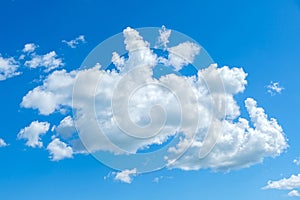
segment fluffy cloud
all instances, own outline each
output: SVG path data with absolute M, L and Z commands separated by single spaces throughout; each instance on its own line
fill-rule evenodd
M 70 147 L 74 152 L 79 151 L 80 140 L 74 140 L 71 136 L 76 123 L 80 137 L 90 152 L 101 151 L 119 155 L 136 154 L 140 150 L 149 148 L 153 145 L 161 145 L 177 134 L 182 134 L 178 142 L 174 145 L 168 148 L 167 155 L 163 159 L 169 168 L 178 168 L 186 170 L 196 170 L 205 168 L 227 171 L 247 167 L 262 162 L 265 157 L 274 157 L 280 155 L 288 146 L 282 129 L 276 120 L 267 116 L 263 108 L 259 107 L 254 99 L 250 98 L 244 100 L 250 120 L 240 116 L 240 108 L 233 96 L 244 91 L 247 83 L 246 79 L 247 75 L 242 68 L 218 67 L 214 64 L 198 71 L 197 76 L 186 77 L 173 74 L 164 75 L 158 78 L 153 78 L 153 67 L 158 63 L 170 65 L 179 70 L 184 66 L 190 64 L 200 52 L 200 47 L 196 44 L 187 41 L 166 49 L 169 54 L 168 58 L 162 58 L 150 49 L 150 45 L 135 29 L 127 28 L 123 31 L 125 47 L 128 52 L 128 58 L 121 57 L 116 51 L 112 56 L 112 61 L 120 71 L 101 70 L 101 66 L 97 64 L 93 68 L 73 71 L 57 70 L 53 72 L 44 80 L 43 84 L 28 92 L 22 99 L 21 107 L 38 109 L 41 114 L 46 115 L 67 109 L 75 109 L 75 120 L 68 116 L 62 120 L 56 130 L 66 142 L 64 148 Z M 138 169 L 133 170 L 125 170 L 116 174 L 116 179 L 131 183 L 131 175 L 135 175 Z M 170 36 L 162 30 L 159 41 L 165 46 Z M 207 154 L 203 155 L 199 153 L 206 149 Z M 62 142 L 55 138 L 55 143 Z M 147 125 L 147 129 L 141 129 Z M 209 150 L 209 146 L 215 147 Z M 74 100 L 72 105 L 72 95 Z M 129 104 L 124 106 L 124 102 Z M 128 134 L 124 134 L 124 129 Z M 180 156 L 185 151 L 185 155 Z
M 267 186 L 266 186 L 261 189 L 269 189 L 286 190 L 292 190 L 287 194 L 290 196 L 300 196 L 300 193 L 296 190 L 294 189 L 300 188 L 300 174 L 296 175 L 292 175 L 288 178 L 284 178 L 280 180 L 276 181 L 268 181 Z
M 17 136 L 19 140 L 20 139 L 24 139 L 27 140 L 26 145 L 34 148 L 36 147 L 40 147 L 39 148 L 43 146 L 40 136 L 44 134 L 49 130 L 50 124 L 47 122 L 32 121 L 30 125 L 20 130 Z
M 300 165 L 300 157 L 299 157 L 293 160 L 293 162 L 294 164 L 299 165 Z
M 0 81 L 2 81 L 15 76 L 20 75 L 20 71 L 19 73 L 18 71 L 19 66 L 18 63 L 13 57 L 7 58 L 2 57 L 0 53 Z
M 161 59 L 161 60 L 166 66 L 170 66 L 174 67 L 176 71 L 179 71 L 182 67 L 187 65 L 193 63 L 195 56 L 199 54 L 200 50 L 200 47 L 196 44 L 188 41 L 188 42 L 181 43 L 176 46 L 168 48 L 169 56 L 168 54 L 168 59 Z
M 44 81 L 42 86 L 39 86 L 28 92 L 23 98 L 21 103 L 21 107 L 38 109 L 40 113 L 44 115 L 48 115 L 56 111 L 62 111 L 66 106 L 69 107 L 71 106 L 72 99 L 72 92 L 74 81 L 76 74 L 76 70 L 69 73 L 64 70 L 59 71 L 55 71 L 47 77 Z
M 293 190 L 289 192 L 288 195 L 288 196 L 295 197 L 300 197 L 300 192 L 296 190 Z
M 74 122 L 71 116 L 66 116 L 68 117 L 65 117 L 55 129 L 58 134 L 63 138 L 66 139 L 70 138 L 77 132 L 75 126 Z
M 132 176 L 136 176 L 137 172 L 137 171 L 135 168 L 131 170 L 127 170 L 129 169 L 119 172 L 117 172 L 114 179 L 118 181 L 119 181 L 130 184 L 132 181 Z
M 72 158 L 73 156 L 73 149 L 65 143 L 61 141 L 57 138 L 53 138 L 52 142 L 47 146 L 47 150 L 49 151 L 51 160 L 54 161 L 58 161 L 67 158 Z
M 29 44 L 25 44 L 23 50 L 21 50 L 25 53 L 31 53 L 35 51 L 35 50 L 38 46 L 36 44 L 32 43 L 27 43 Z
M 280 83 L 278 82 L 274 82 L 272 80 L 268 86 L 266 86 L 268 90 L 266 91 L 272 96 L 273 96 L 277 94 L 281 94 L 282 90 L 284 90 L 284 87 L 280 86 Z
M 35 54 L 36 53 L 31 54 L 31 60 L 29 60 L 25 61 L 24 65 L 31 68 L 43 67 L 45 68 L 45 72 L 48 72 L 59 67 L 64 65 L 61 58 L 58 58 L 56 52 L 54 51 L 52 51 L 48 53 L 43 55 L 39 55 Z
M 4 147 L 8 145 L 1 137 L 0 140 L 0 147 Z
M 72 48 L 76 48 L 78 44 L 79 45 L 81 43 L 85 43 L 86 41 L 84 35 L 82 35 L 78 36 L 78 37 L 74 39 L 69 41 L 63 40 L 62 41 L 62 42 L 67 44 L 68 46 Z
M 249 97 L 245 102 L 247 110 L 250 116 L 251 121 L 254 125 L 254 127 L 250 127 L 249 122 L 245 119 L 240 117 L 234 122 L 230 120 L 224 120 L 223 124 L 219 124 L 222 128 L 220 134 L 214 147 L 210 153 L 205 158 L 199 159 L 199 154 L 197 153 L 201 148 L 202 143 L 196 139 L 191 146 L 180 159 L 170 165 L 170 167 L 180 168 L 186 170 L 197 170 L 203 168 L 210 168 L 216 170 L 224 170 L 237 169 L 250 166 L 254 164 L 262 162 L 265 157 L 274 157 L 279 155 L 287 146 L 286 140 L 283 134 L 282 129 L 278 124 L 276 120 L 272 118 L 268 120 L 267 116 L 262 108 L 257 107 L 256 102 Z M 176 147 L 180 149 L 180 145 L 184 145 L 184 140 Z M 176 152 L 173 148 L 172 152 Z
M 296 175 L 291 175 L 291 177 L 287 178 L 283 178 L 283 179 L 276 181 L 268 181 L 267 186 L 266 186 L 262 189 L 272 189 L 287 190 L 291 190 L 296 188 L 300 188 L 300 174 Z

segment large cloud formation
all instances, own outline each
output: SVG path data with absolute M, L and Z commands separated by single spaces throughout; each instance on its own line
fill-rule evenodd
M 74 124 L 77 124 L 78 130 L 84 132 L 84 142 L 89 151 L 107 151 L 117 154 L 136 154 L 141 150 L 149 148 L 153 145 L 161 145 L 177 134 L 181 135 L 180 140 L 174 145 L 168 148 L 168 154 L 164 158 L 168 168 L 179 168 L 185 170 L 209 169 L 226 171 L 247 167 L 262 162 L 265 157 L 274 157 L 280 155 L 288 146 L 283 130 L 275 118 L 269 118 L 263 108 L 257 106 L 257 102 L 252 98 L 246 98 L 245 104 L 249 117 L 240 115 L 240 107 L 233 96 L 244 91 L 247 84 L 246 79 L 247 75 L 242 68 L 217 67 L 216 63 L 199 70 L 194 76 L 182 76 L 175 74 L 169 74 L 154 78 L 153 68 L 159 63 L 172 67 L 177 73 L 185 66 L 192 64 L 195 58 L 201 51 L 201 47 L 194 43 L 187 41 L 171 47 L 167 46 L 171 32 L 163 28 L 157 41 L 169 53 L 165 58 L 157 54 L 150 48 L 150 44 L 134 29 L 127 28 L 123 31 L 125 47 L 128 52 L 128 57 L 121 56 L 116 52 L 112 52 L 112 62 L 117 70 L 108 70 L 102 69 L 100 63 L 89 69 L 81 69 L 68 72 L 63 69 L 54 71 L 44 80 L 43 84 L 29 91 L 22 99 L 21 107 L 38 109 L 40 114 L 49 115 L 58 112 L 64 114 L 74 108 L 80 114 L 74 119 L 67 115 L 56 129 L 58 136 L 63 138 L 67 143 L 62 143 L 57 137 L 47 146 L 54 160 L 58 160 L 68 157 L 72 157 L 73 152 L 84 152 L 81 141 L 73 135 L 75 134 Z M 135 128 L 140 135 L 123 134 L 119 128 L 121 124 L 126 130 L 131 122 L 139 127 L 144 127 L 151 124 L 150 128 L 145 132 L 138 132 L 139 128 Z M 205 139 L 208 134 L 214 135 L 213 139 L 215 144 L 209 153 L 202 157 L 198 154 L 205 148 Z M 130 183 L 131 179 L 128 175 L 134 171 L 127 169 L 126 173 L 122 173 L 115 178 Z M 161 106 L 164 110 L 165 121 L 161 130 L 161 110 L 150 110 L 157 105 Z M 130 97 L 126 108 L 122 107 L 122 101 L 135 87 L 136 89 Z M 129 113 L 130 123 L 120 124 L 128 119 L 124 117 L 118 122 L 118 116 L 125 116 Z M 220 77 L 224 88 L 220 88 L 216 83 Z M 115 100 L 114 105 L 119 109 L 113 110 L 111 100 Z M 137 83 L 145 83 L 143 87 L 136 88 Z M 194 128 L 192 123 L 197 118 L 197 127 Z M 77 92 L 73 93 L 74 84 L 77 84 Z M 33 145 L 40 146 L 39 142 L 35 139 Z M 159 129 L 159 134 L 148 136 Z M 72 95 L 78 100 L 72 104 Z M 182 116 L 190 120 L 180 121 Z M 105 134 L 98 134 L 100 128 Z M 91 109 L 91 102 L 95 103 Z M 63 153 L 54 153 L 58 151 Z M 179 156 L 184 152 L 183 156 Z

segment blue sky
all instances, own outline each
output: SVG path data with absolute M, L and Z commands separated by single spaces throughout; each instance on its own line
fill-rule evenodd
M 149 2 L 133 1 L 117 1 L 105 2 L 92 0 L 57 1 L 46 2 L 35 1 L 5 0 L 0 2 L 0 15 L 2 19 L 0 35 L 0 57 L 5 58 L 13 57 L 18 63 L 20 75 L 0 81 L 1 100 L 0 137 L 8 144 L 0 148 L 0 191 L 3 199 L 90 199 L 177 199 L 280 199 L 296 199 L 300 197 L 289 197 L 288 193 L 300 185 L 288 189 L 284 186 L 271 185 L 267 191 L 263 189 L 269 180 L 276 181 L 300 173 L 300 166 L 292 162 L 300 156 L 299 136 L 297 127 L 300 109 L 298 104 L 300 100 L 298 78 L 300 62 L 299 56 L 300 48 L 300 0 L 248 1 L 153 1 Z M 258 107 L 263 107 L 268 116 L 276 118 L 287 138 L 288 147 L 275 157 L 265 155 L 263 163 L 257 162 L 249 167 L 227 171 L 216 171 L 212 168 L 195 170 L 167 169 L 137 175 L 129 185 L 115 179 L 116 171 L 102 164 L 91 155 L 77 154 L 71 158 L 59 159 L 49 158 L 48 144 L 52 141 L 53 132 L 49 129 L 42 137 L 43 147 L 39 148 L 37 143 L 34 147 L 26 146 L 26 139 L 18 138 L 18 133 L 34 121 L 49 122 L 49 126 L 58 125 L 64 117 L 59 111 L 48 115 L 39 114 L 41 110 L 21 107 L 22 98 L 31 90 L 41 85 L 52 71 L 64 69 L 68 72 L 78 69 L 91 50 L 107 38 L 121 32 L 128 26 L 133 28 L 148 27 L 161 27 L 162 25 L 185 34 L 200 43 L 220 67 L 225 66 L 242 68 L 248 75 L 246 79 L 248 83 L 244 91 L 235 96 L 243 116 L 248 115 L 243 102 L 248 97 L 256 99 Z M 44 55 L 54 50 L 64 65 L 45 73 L 45 67 L 32 67 L 24 65 L 24 60 L 18 61 L 20 55 L 26 55 L 25 60 L 37 55 Z M 267 87 L 272 81 L 285 89 L 278 93 L 270 94 Z M 61 40 L 71 41 L 84 34 L 85 42 L 79 41 L 75 48 L 71 48 Z M 33 54 L 21 52 L 25 45 L 32 43 L 38 45 Z

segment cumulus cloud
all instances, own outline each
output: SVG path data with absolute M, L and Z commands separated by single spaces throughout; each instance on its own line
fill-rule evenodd
M 23 50 L 21 50 L 25 53 L 31 53 L 35 51 L 35 50 L 38 46 L 36 44 L 32 43 L 27 43 L 29 44 L 25 44 Z
M 99 63 L 92 68 L 72 71 L 60 70 L 54 71 L 44 80 L 43 84 L 29 91 L 23 98 L 21 106 L 27 108 L 39 109 L 40 114 L 49 115 L 57 111 L 73 108 L 76 112 L 74 119 L 69 116 L 63 119 L 55 130 L 62 136 L 68 146 L 75 152 L 79 149 L 75 144 L 79 144 L 68 138 L 72 135 L 73 130 L 72 126 L 76 123 L 81 138 L 90 152 L 99 151 L 110 152 L 117 155 L 137 154 L 139 150 L 147 149 L 152 145 L 161 145 L 180 132 L 181 136 L 177 144 L 168 148 L 167 155 L 163 159 L 170 168 L 178 168 L 186 170 L 210 169 L 227 171 L 250 166 L 263 161 L 265 157 L 274 157 L 279 155 L 288 147 L 283 130 L 276 119 L 268 117 L 263 108 L 259 107 L 253 98 L 249 98 L 244 101 L 249 117 L 241 117 L 240 108 L 235 99 L 235 95 L 244 91 L 247 84 L 246 78 L 248 74 L 241 68 L 218 67 L 214 64 L 198 71 L 196 76 L 185 77 L 174 74 L 168 74 L 157 78 L 153 78 L 153 68 L 157 63 L 161 63 L 173 66 L 178 70 L 194 61 L 195 57 L 201 52 L 198 45 L 188 41 L 166 49 L 169 53 L 168 58 L 162 58 L 151 50 L 150 45 L 137 31 L 131 28 L 127 28 L 123 31 L 125 48 L 128 52 L 128 58 L 121 57 L 117 52 L 113 52 L 111 60 L 119 70 L 102 70 Z M 136 174 L 138 169 L 134 168 L 133 170 L 124 170 L 116 175 L 115 179 L 130 183 L 132 175 Z M 214 147 L 205 157 L 198 156 L 206 147 L 205 139 L 208 134 L 214 136 L 207 141 L 212 142 L 216 139 Z M 124 134 L 122 130 L 130 129 L 135 135 Z M 140 131 L 142 126 L 149 125 L 146 131 Z M 162 41 L 166 46 L 168 36 L 167 34 Z M 151 134 L 156 133 L 157 129 L 159 134 L 147 137 Z M 157 105 L 161 106 L 164 110 L 160 110 Z M 181 122 L 181 116 L 186 120 Z M 196 119 L 197 127 L 193 124 Z M 129 103 L 123 106 L 124 101 Z M 118 109 L 112 109 L 112 105 Z M 186 150 L 184 155 L 179 157 Z M 72 95 L 74 100 L 72 105 Z M 163 122 L 163 117 L 167 118 Z M 125 129 L 120 129 L 120 125 Z
M 33 147 L 33 148 L 37 147 L 41 148 L 43 145 L 40 136 L 45 134 L 49 129 L 50 125 L 48 122 L 46 122 L 33 121 L 30 125 L 26 127 L 21 129 L 17 135 L 18 139 L 23 139 L 27 140 L 26 145 L 26 146 Z
M 66 139 L 70 138 L 77 132 L 75 126 L 74 121 L 71 116 L 66 116 L 68 117 L 65 117 L 55 129 L 58 134 L 63 138 Z
M 50 159 L 53 161 L 58 161 L 67 158 L 72 158 L 73 156 L 73 149 L 65 143 L 61 141 L 57 138 L 53 138 L 53 139 L 49 144 L 47 147 L 48 152 L 49 150 L 50 155 Z
M 9 145 L 1 138 L 0 139 L 0 147 L 4 147 Z
M 31 60 L 29 60 L 25 61 L 24 65 L 31 68 L 43 67 L 45 68 L 45 72 L 48 72 L 59 67 L 64 65 L 61 58 L 58 58 L 56 52 L 54 51 L 52 51 L 48 53 L 43 55 L 32 54 L 31 57 L 32 57 Z
M 129 169 L 119 172 L 116 173 L 114 179 L 115 180 L 130 184 L 132 181 L 133 176 L 136 176 L 137 172 L 137 171 L 135 168 L 130 170 Z
M 12 57 L 6 58 L 2 57 L 0 53 L 0 81 L 6 80 L 7 79 L 21 74 L 21 72 L 18 72 L 19 65 L 17 61 Z
M 199 54 L 200 50 L 200 47 L 196 44 L 188 41 L 188 42 L 181 43 L 176 46 L 168 48 L 169 55 L 167 60 L 161 60 L 163 61 L 165 65 L 174 67 L 176 71 L 179 71 L 182 67 L 187 65 L 193 63 L 195 56 Z
M 266 85 L 267 91 L 271 96 L 273 96 L 277 94 L 281 94 L 281 93 L 284 89 L 284 87 L 280 86 L 280 83 L 279 82 L 275 82 L 271 81 L 269 85 L 267 87 Z
M 84 35 L 79 35 L 78 37 L 74 39 L 69 41 L 63 40 L 62 41 L 62 42 L 67 44 L 68 46 L 72 48 L 76 48 L 80 43 L 85 43 L 86 41 Z
M 288 196 L 295 197 L 300 197 L 300 192 L 296 190 L 293 190 L 289 192 L 288 195 Z
M 40 113 L 44 115 L 48 115 L 56 111 L 62 111 L 66 107 L 70 107 L 72 101 L 71 96 L 72 98 L 72 90 L 74 82 L 75 77 L 77 72 L 73 71 L 68 73 L 66 70 L 61 70 L 59 71 L 55 71 L 51 74 L 43 81 L 43 85 L 37 87 L 27 93 L 22 99 L 21 106 L 25 108 L 31 108 L 38 109 Z
M 235 122 L 228 120 L 223 121 L 222 131 L 221 131 L 215 146 L 209 154 L 204 159 L 199 159 L 197 153 L 200 150 L 202 143 L 196 139 L 191 146 L 180 159 L 170 165 L 170 167 L 180 168 L 186 170 L 197 170 L 203 168 L 210 168 L 216 170 L 224 170 L 237 169 L 250 166 L 254 164 L 262 162 L 265 157 L 273 157 L 277 156 L 283 152 L 283 150 L 287 148 L 287 144 L 282 129 L 278 124 L 276 120 L 272 118 L 269 120 L 263 109 L 257 106 L 255 100 L 248 98 L 245 102 L 247 110 L 254 127 L 250 126 L 248 121 L 244 118 L 239 117 Z M 181 141 L 176 148 L 180 148 L 181 142 L 183 146 L 185 141 Z M 176 152 L 173 148 L 172 152 Z
M 286 190 L 291 190 L 288 194 L 288 196 L 300 196 L 300 195 L 299 191 L 295 190 L 296 189 L 300 188 L 300 174 L 296 175 L 292 175 L 288 178 L 284 178 L 280 180 L 274 181 L 269 180 L 266 186 L 261 189 L 269 189 Z

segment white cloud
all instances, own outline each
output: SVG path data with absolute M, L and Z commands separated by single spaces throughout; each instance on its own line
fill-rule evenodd
M 67 158 L 72 158 L 73 156 L 73 149 L 65 143 L 61 141 L 57 138 L 53 138 L 52 142 L 47 146 L 47 149 L 50 153 L 50 157 L 52 161 L 58 161 Z
M 2 57 L 0 53 L 0 81 L 6 80 L 7 79 L 21 74 L 21 73 L 17 71 L 19 67 L 18 63 L 13 57 L 7 58 Z
M 288 196 L 295 196 L 299 197 L 300 195 L 299 191 L 295 190 L 300 188 L 300 174 L 296 175 L 292 175 L 288 178 L 284 178 L 280 180 L 274 181 L 269 180 L 266 186 L 261 189 L 269 189 L 286 190 L 291 190 L 288 194 Z
M 61 111 L 65 106 L 70 107 L 72 102 L 72 91 L 75 78 L 77 72 L 75 71 L 68 73 L 64 69 L 59 71 L 55 71 L 51 74 L 43 81 L 43 85 L 37 87 L 27 93 L 23 98 L 21 103 L 21 107 L 38 109 L 40 113 L 44 115 L 48 115 L 56 111 Z
M 178 168 L 186 170 L 196 170 L 205 168 L 227 171 L 247 167 L 262 162 L 265 157 L 274 157 L 280 155 L 288 146 L 282 129 L 275 119 L 269 119 L 264 110 L 256 105 L 256 101 L 249 97 L 245 102 L 250 121 L 240 116 L 240 108 L 233 95 L 243 92 L 247 83 L 246 79 L 247 75 L 242 68 L 217 67 L 217 64 L 198 71 L 198 76 L 184 77 L 173 74 L 162 76 L 158 79 L 154 78 L 152 68 L 162 59 L 150 49 L 150 45 L 135 29 L 127 28 L 123 32 L 125 39 L 126 50 L 129 52 L 128 59 L 122 58 L 115 52 L 112 57 L 114 64 L 120 69 L 120 73 L 113 71 L 102 71 L 99 64 L 92 68 L 68 72 L 64 70 L 54 71 L 44 80 L 43 84 L 28 92 L 23 98 L 21 107 L 38 109 L 41 114 L 48 115 L 66 108 L 72 108 L 77 112 L 73 123 L 70 116 L 62 120 L 56 130 L 66 141 L 65 145 L 70 145 L 76 153 L 79 149 L 79 141 L 67 140 L 71 134 L 72 124 L 76 123 L 82 140 L 90 151 L 107 151 L 117 154 L 136 154 L 139 150 L 147 148 L 153 144 L 160 145 L 179 132 L 183 135 L 181 140 L 169 149 L 165 158 L 169 168 Z M 190 42 L 185 42 L 174 47 L 170 47 L 166 49 L 177 58 L 169 58 L 168 62 L 179 69 L 183 66 L 192 62 L 200 50 L 199 46 Z M 126 121 L 128 112 L 130 121 L 143 127 L 151 122 L 151 129 L 139 133 L 143 139 L 133 137 L 123 133 L 116 123 L 119 117 L 124 123 L 124 127 L 132 130 L 131 124 Z M 205 158 L 199 158 L 199 152 L 205 148 L 205 137 L 207 132 L 214 136 L 219 134 L 216 144 L 210 153 Z M 164 108 L 166 119 L 164 127 L 158 135 L 147 138 L 148 134 L 161 127 L 160 120 L 163 115 L 159 112 L 151 112 L 150 108 L 155 105 L 159 105 Z M 137 170 L 125 170 L 117 175 L 118 179 L 124 179 L 128 182 L 131 182 L 130 174 L 136 174 Z M 126 95 L 131 97 L 128 102 L 128 108 L 120 106 L 126 100 Z M 121 109 L 112 110 L 111 103 L 113 98 L 116 106 Z M 193 129 L 192 122 L 199 119 L 198 127 Z M 145 87 L 139 88 L 132 93 L 138 84 L 145 83 Z M 180 159 L 176 160 L 187 147 L 190 147 Z M 189 119 L 179 124 L 182 115 Z M 218 85 L 219 76 L 222 80 L 224 88 Z M 73 95 L 74 100 L 72 105 L 72 95 L 74 83 L 75 87 Z M 159 84 L 167 85 L 171 92 Z M 179 102 L 174 93 L 181 98 Z M 217 107 L 213 105 L 212 101 L 216 102 Z M 104 134 L 99 133 L 99 127 Z M 144 67 L 133 68 L 140 65 Z M 195 138 L 191 136 L 196 132 Z
M 159 31 L 159 35 L 156 47 L 164 46 L 163 47 L 165 50 L 167 47 L 168 42 L 169 44 L 169 38 L 171 34 L 171 30 L 165 28 L 167 27 L 163 26 L 162 27 Z
M 138 171 L 134 168 L 135 169 L 129 170 L 129 169 L 121 171 L 122 172 L 117 172 L 114 179 L 122 182 L 130 184 L 132 181 L 132 177 L 135 176 L 136 176 L 137 172 Z
M 268 181 L 267 186 L 266 186 L 262 189 L 270 189 L 287 190 L 292 190 L 296 188 L 300 188 L 300 174 L 296 175 L 291 175 L 291 177 L 287 178 L 283 178 L 283 179 L 276 181 Z
M 299 157 L 293 160 L 293 162 L 294 164 L 299 165 L 300 165 L 300 157 Z
M 32 121 L 30 125 L 20 130 L 17 136 L 19 140 L 20 139 L 24 139 L 27 140 L 26 145 L 34 148 L 37 147 L 41 148 L 43 145 L 40 136 L 44 134 L 49 130 L 50 124 L 47 122 Z
M 254 127 L 250 127 L 249 123 L 246 119 L 239 117 L 235 122 L 228 120 L 223 121 L 222 129 L 215 146 L 209 154 L 204 159 L 199 159 L 197 152 L 199 152 L 202 144 L 201 141 L 196 138 L 192 145 L 180 159 L 170 165 L 173 168 L 180 168 L 186 170 L 197 170 L 203 168 L 210 168 L 216 170 L 223 170 L 227 171 L 233 169 L 237 169 L 250 166 L 254 164 L 262 162 L 265 157 L 274 157 L 279 155 L 288 147 L 282 129 L 278 124 L 276 120 L 272 118 L 268 120 L 267 116 L 262 108 L 257 107 L 256 102 L 249 97 L 245 102 L 247 110 L 249 114 Z M 181 141 L 176 148 L 180 148 L 181 142 L 183 146 L 185 141 Z M 170 149 L 176 153 L 175 149 Z
M 55 129 L 58 134 L 63 138 L 66 139 L 70 138 L 77 132 L 75 126 L 74 122 L 71 116 L 66 116 L 68 117 L 65 117 Z
M 284 87 L 280 86 L 280 83 L 278 82 L 274 82 L 272 80 L 268 86 L 266 86 L 268 90 L 266 91 L 272 96 L 273 96 L 277 94 L 281 94 L 282 90 L 284 90 Z
M 300 197 L 300 195 L 299 191 L 295 190 L 293 190 L 289 192 L 288 195 L 288 196 L 295 197 Z
M 62 42 L 67 44 L 68 46 L 72 48 L 76 48 L 78 44 L 79 45 L 81 43 L 85 43 L 86 41 L 84 35 L 82 35 L 78 36 L 78 37 L 74 39 L 69 41 L 63 40 L 62 41 Z
M 25 44 L 23 50 L 21 50 L 25 53 L 31 53 L 35 51 L 35 50 L 38 46 L 36 44 L 32 43 L 27 43 L 29 44 Z
M 48 72 L 59 67 L 64 65 L 64 64 L 61 58 L 58 58 L 56 52 L 54 51 L 52 51 L 48 53 L 43 55 L 31 54 L 31 60 L 29 60 L 25 61 L 24 65 L 28 67 L 33 68 L 43 67 L 45 68 L 45 72 Z
M 174 177 L 170 176 L 165 177 L 163 176 L 157 176 L 159 177 L 155 177 L 153 180 L 153 182 L 158 183 L 162 180 L 165 179 L 171 179 Z
M 168 48 L 169 55 L 167 60 L 162 59 L 165 65 L 174 67 L 176 71 L 178 71 L 184 66 L 193 63 L 195 56 L 199 54 L 200 50 L 200 47 L 196 44 L 188 41 L 188 42 L 181 43 L 176 46 Z
M 125 63 L 125 59 L 124 57 L 120 57 L 120 56 L 117 52 L 113 52 L 112 54 L 112 58 L 111 60 L 114 65 L 120 70 L 124 65 Z
M 4 147 L 9 145 L 1 138 L 0 139 L 0 147 Z

